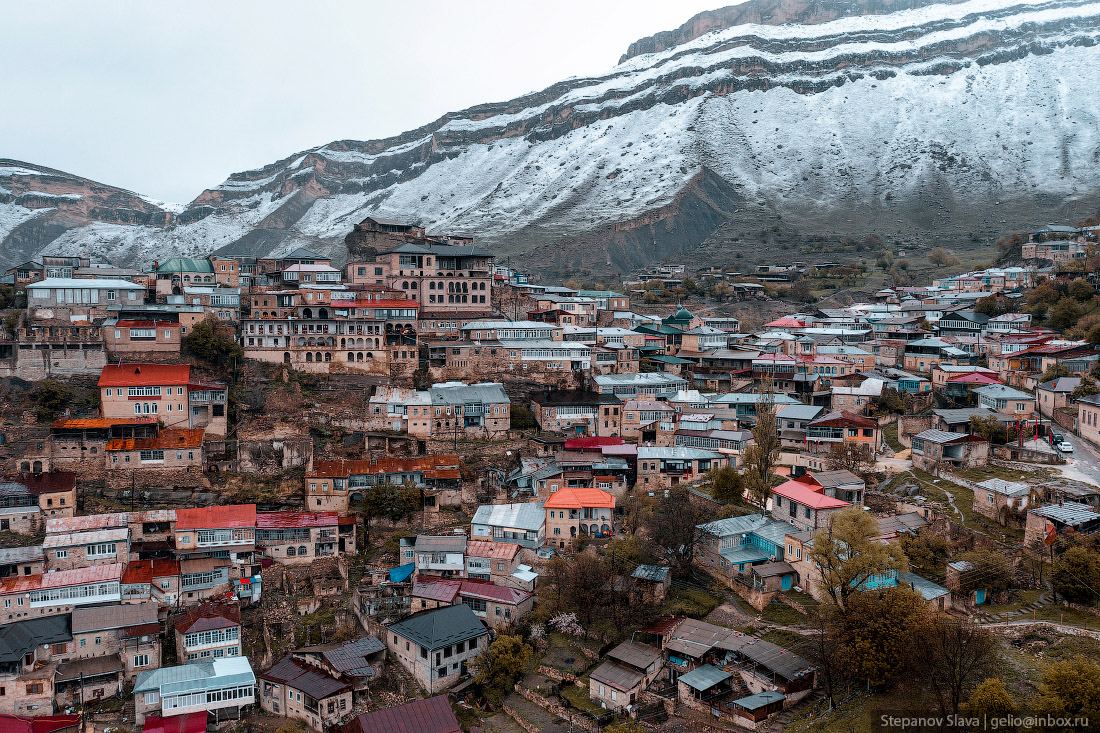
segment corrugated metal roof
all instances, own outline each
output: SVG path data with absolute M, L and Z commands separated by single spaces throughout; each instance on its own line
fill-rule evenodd
M 321 670 L 298 661 L 288 655 L 279 660 L 269 669 L 260 675 L 260 679 L 275 681 L 302 692 L 318 701 L 349 690 L 349 684 L 332 676 Z
M 696 668 L 689 672 L 679 677 L 678 681 L 698 691 L 705 691 L 729 679 L 733 675 L 710 664 L 706 664 Z
M 262 529 L 326 527 L 339 525 L 340 515 L 335 512 L 276 511 L 278 512 L 265 512 L 256 514 L 256 529 Z
M 47 549 L 61 547 L 69 547 L 77 545 L 105 542 L 129 542 L 129 531 L 128 527 L 116 528 L 65 533 L 47 534 L 43 541 L 43 548 Z
M 441 695 L 422 700 L 417 700 L 398 706 L 360 715 L 350 724 L 348 733 L 461 733 L 462 729 L 445 695 Z
M 615 497 L 609 493 L 600 489 L 592 488 L 564 488 L 552 493 L 545 501 L 543 506 L 547 509 L 580 508 L 606 508 L 613 509 L 615 505 Z
M 986 489 L 995 493 L 1007 496 L 1020 496 L 1030 494 L 1030 488 L 1027 483 L 1006 481 L 1002 479 L 992 478 L 976 484 L 979 487 Z
M 15 593 L 109 581 L 119 581 L 126 566 L 122 563 L 113 563 L 68 570 L 61 570 L 37 575 L 10 577 L 0 581 L 0 593 Z
M 670 569 L 666 566 L 650 565 L 643 564 L 638 566 L 632 573 L 632 577 L 643 580 L 655 582 L 664 582 L 669 576 Z
M 1100 515 L 1090 506 L 1075 502 L 1064 502 L 1040 507 L 1032 510 L 1035 515 L 1066 525 L 1074 526 L 1100 519 Z
M 159 604 L 153 600 L 145 603 L 90 607 L 83 606 L 75 608 L 72 613 L 72 630 L 74 634 L 94 631 L 123 628 L 158 623 Z
M 152 670 L 139 674 L 135 682 L 134 693 L 160 690 L 161 695 L 216 689 L 237 685 L 255 684 L 255 677 L 248 659 L 242 656 L 216 659 L 208 662 L 198 662 Z
M 520 503 L 481 505 L 476 511 L 471 523 L 475 525 L 497 526 L 502 527 L 535 531 L 542 529 L 545 524 L 545 514 L 543 502 Z
M 645 679 L 645 675 L 636 670 L 609 660 L 604 662 L 589 674 L 591 679 L 624 692 L 630 691 L 643 683 Z

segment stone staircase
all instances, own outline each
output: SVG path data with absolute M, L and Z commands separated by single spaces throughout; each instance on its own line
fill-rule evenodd
M 1033 612 L 1050 605 L 1053 601 L 1051 594 L 1043 592 L 1037 600 L 1017 609 L 996 613 L 992 613 L 981 607 L 976 607 L 971 614 L 971 618 L 977 623 L 994 623 L 1004 621 L 1026 620 Z

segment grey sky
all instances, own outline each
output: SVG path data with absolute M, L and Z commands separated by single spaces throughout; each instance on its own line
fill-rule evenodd
M 570 76 L 600 73 L 612 67 L 633 39 L 678 26 L 697 12 L 726 4 L 719 0 L 466 0 L 420 0 L 341 2 L 227 1 L 183 0 L 179 2 L 35 2 L 0 0 L 5 67 L 0 83 L 0 156 L 41 164 L 173 202 L 186 202 L 234 172 L 261 166 L 298 151 L 334 140 L 382 138 L 424 124 L 451 110 L 517 96 Z

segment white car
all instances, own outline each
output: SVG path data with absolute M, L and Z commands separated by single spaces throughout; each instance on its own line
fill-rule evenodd
M 1057 444 L 1056 447 L 1058 450 L 1064 453 L 1073 453 L 1074 449 L 1072 444 L 1067 441 L 1063 441 Z

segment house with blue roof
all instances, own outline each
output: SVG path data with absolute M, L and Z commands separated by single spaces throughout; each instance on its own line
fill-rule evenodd
M 698 526 L 697 560 L 714 575 L 731 583 L 736 577 L 749 575 L 753 565 L 775 562 L 784 560 L 784 537 L 791 527 L 788 523 L 773 519 L 762 514 L 753 514 L 719 520 Z
M 147 715 L 158 714 L 165 718 L 201 711 L 207 712 L 216 721 L 239 719 L 243 709 L 256 703 L 256 679 L 247 656 L 234 656 L 151 670 L 138 675 L 134 683 L 135 711 L 136 721 L 140 726 Z

